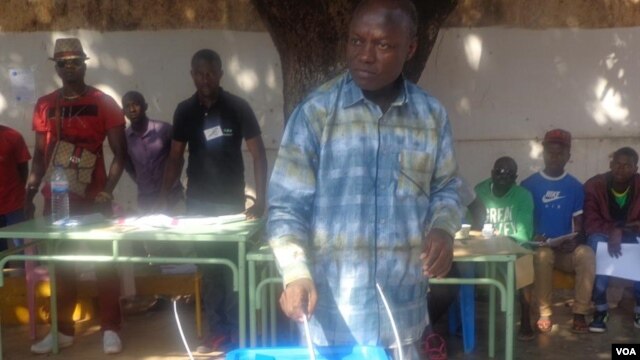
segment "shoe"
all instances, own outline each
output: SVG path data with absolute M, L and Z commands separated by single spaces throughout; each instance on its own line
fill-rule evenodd
M 30 349 L 32 353 L 39 354 L 47 354 L 51 352 L 53 348 L 53 338 L 51 333 L 49 333 L 40 341 L 32 345 Z M 59 348 L 65 348 L 73 345 L 74 337 L 62 334 L 63 333 L 58 332 L 58 344 Z
M 446 342 L 440 335 L 435 333 L 431 333 L 425 338 L 423 342 L 424 352 L 429 360 L 448 360 Z
M 636 328 L 640 328 L 640 313 L 635 313 L 634 318 L 634 327 Z
M 606 332 L 607 327 L 606 326 L 607 317 L 608 317 L 607 311 L 596 311 L 594 314 L 593 320 L 592 321 L 589 325 L 589 331 L 592 332 L 598 333 L 602 333 Z
M 208 338 L 204 341 L 196 348 L 196 352 L 201 354 L 205 354 L 214 352 L 219 351 L 225 351 L 228 347 L 230 341 L 228 337 L 223 335 L 217 335 Z
M 571 328 L 571 332 L 578 334 L 584 333 L 588 333 L 589 331 L 589 326 L 586 322 L 585 316 L 581 314 L 574 314 L 572 327 Z
M 103 336 L 103 350 L 105 354 L 116 354 L 122 352 L 122 344 L 121 340 L 116 332 L 109 330 L 105 330 Z

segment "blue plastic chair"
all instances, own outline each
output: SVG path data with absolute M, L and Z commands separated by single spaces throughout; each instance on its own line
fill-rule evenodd
M 460 329 L 462 334 L 464 351 L 466 354 L 474 351 L 476 344 L 475 319 L 475 285 L 460 285 L 457 299 L 449 308 L 448 314 L 449 318 L 449 330 L 450 334 L 458 334 Z M 459 263 L 458 265 L 461 277 L 475 277 L 474 264 L 467 264 Z

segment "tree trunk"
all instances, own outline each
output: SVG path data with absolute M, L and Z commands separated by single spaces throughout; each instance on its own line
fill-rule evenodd
M 351 14 L 360 0 L 252 0 L 266 27 L 280 55 L 283 78 L 284 114 L 287 119 L 293 109 L 311 90 L 344 70 L 345 66 L 344 52 L 349 23 L 351 19 Z M 457 4 L 457 0 L 412 0 L 417 8 L 419 21 L 418 28 L 418 46 L 415 56 L 406 65 L 404 71 L 406 77 L 412 81 L 417 82 L 425 66 L 426 62 L 436 40 L 440 26 Z

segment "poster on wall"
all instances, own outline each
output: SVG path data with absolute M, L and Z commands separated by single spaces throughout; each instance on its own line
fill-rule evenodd
M 9 77 L 12 89 L 13 99 L 15 102 L 25 104 L 34 104 L 36 100 L 35 91 L 35 85 L 33 71 L 29 69 L 9 69 Z

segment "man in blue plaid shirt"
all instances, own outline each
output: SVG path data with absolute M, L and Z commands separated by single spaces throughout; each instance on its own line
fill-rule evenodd
M 439 102 L 402 76 L 403 64 L 412 57 L 416 49 L 416 10 L 410 1 L 366 0 L 358 6 L 351 21 L 347 49 L 348 71 L 318 88 L 294 110 L 285 131 L 269 187 L 268 237 L 284 280 L 285 290 L 280 301 L 284 312 L 292 319 L 301 320 L 304 315 L 309 319 L 312 342 L 317 345 L 374 345 L 394 349 L 401 345 L 406 359 L 418 358 L 417 344 L 428 321 L 426 298 L 427 278 L 445 276 L 450 269 L 452 258 L 452 236 L 460 225 L 461 210 L 457 190 L 458 182 L 451 131 L 445 110 Z M 390 322 L 376 289 L 376 284 L 380 285 L 390 305 L 400 336 L 400 345 L 395 339 Z

